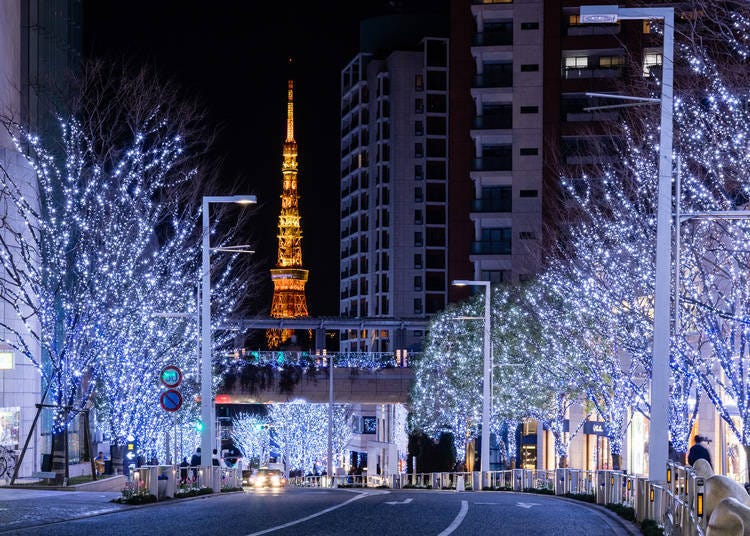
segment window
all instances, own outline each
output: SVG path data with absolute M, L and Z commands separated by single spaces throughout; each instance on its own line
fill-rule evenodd
M 415 121 L 414 128 L 414 132 L 415 136 L 422 136 L 424 133 L 424 125 L 423 121 Z
M 423 289 L 423 281 L 422 276 L 415 276 L 414 279 L 413 286 L 415 291 L 422 291 Z
M 443 138 L 427 138 L 427 157 L 438 158 L 444 158 L 446 155 L 446 140 Z
M 447 99 L 445 94 L 435 94 L 431 93 L 427 95 L 427 111 L 431 113 L 447 113 Z
M 423 312 L 422 299 L 420 298 L 414 298 L 413 305 L 415 314 L 422 314 Z
M 372 416 L 370 417 L 362 417 L 362 434 L 375 434 L 377 430 L 377 421 L 376 417 Z
M 414 254 L 414 268 L 417 269 L 422 269 L 423 267 L 423 259 L 422 254 Z
M 538 106 L 521 106 L 520 109 L 520 113 L 523 114 L 534 114 L 538 113 Z
M 416 164 L 414 170 L 414 176 L 415 180 L 423 180 L 424 178 L 424 169 L 422 165 L 420 164 Z
M 482 270 L 480 279 L 489 281 L 492 283 L 496 283 L 511 282 L 511 270 Z
M 422 247 L 424 243 L 423 234 L 421 231 L 418 231 L 414 233 L 414 246 L 417 247 Z
M 442 40 L 431 39 L 427 41 L 426 52 L 426 64 L 429 66 L 447 66 L 448 51 L 447 50 L 447 43 Z
M 427 89 L 432 90 L 445 91 L 447 88 L 447 73 L 442 70 L 438 71 L 434 70 L 427 70 Z
M 521 23 L 521 30 L 530 30 L 539 29 L 539 22 L 525 22 Z
M 417 226 L 423 224 L 423 215 L 422 210 L 418 209 L 414 211 L 414 222 Z
M 380 313 L 384 315 L 390 314 L 389 313 L 389 301 L 387 296 L 381 296 L 380 305 Z
M 445 268 L 445 255 L 444 250 L 427 250 L 426 259 L 426 269 L 441 269 Z
M 444 184 L 436 183 L 429 183 L 427 186 L 427 202 L 433 202 L 440 203 L 446 201 L 446 189 Z
M 655 67 L 660 67 L 663 62 L 663 57 L 661 51 L 646 50 L 644 51 L 643 68 L 643 76 L 646 77 L 651 74 L 651 69 Z
M 416 98 L 415 101 L 415 112 L 418 113 L 423 113 L 424 111 L 424 99 L 420 98 Z
M 415 90 L 418 91 L 423 91 L 424 89 L 424 81 L 423 76 L 422 74 L 418 74 L 416 75 L 415 76 Z
M 443 116 L 428 116 L 427 119 L 427 135 L 445 135 L 447 130 L 446 125 L 446 118 Z
M 520 151 L 520 155 L 524 156 L 537 155 L 538 155 L 538 148 L 521 148 Z
M 584 69 L 588 67 L 588 56 L 571 56 L 564 58 L 564 63 L 565 69 Z
M 534 72 L 539 70 L 539 65 L 537 64 L 522 64 L 520 67 L 521 72 Z
M 444 160 L 427 160 L 427 173 L 426 178 L 429 180 L 446 180 L 446 168 Z
M 527 240 L 531 240 L 535 239 L 535 233 L 532 231 L 521 231 L 519 234 L 519 238 L 522 239 Z
M 421 187 L 416 187 L 414 190 L 414 201 L 419 203 L 424 201 L 424 197 L 423 190 Z
M 599 59 L 599 66 L 602 68 L 616 68 L 622 66 L 624 63 L 624 58 L 621 56 L 600 56 Z
M 415 143 L 414 148 L 415 156 L 416 158 L 420 158 L 424 157 L 424 145 L 421 143 Z
M 521 189 L 519 195 L 522 198 L 534 198 L 538 197 L 538 190 L 534 189 Z

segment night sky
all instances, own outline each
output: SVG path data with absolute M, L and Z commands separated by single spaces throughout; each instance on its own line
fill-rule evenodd
M 88 57 L 143 60 L 205 105 L 213 127 L 219 129 L 217 152 L 224 161 L 222 169 L 229 183 L 240 182 L 238 192 L 210 192 L 214 195 L 256 193 L 261 210 L 248 237 L 256 246 L 256 255 L 268 270 L 276 263 L 276 236 L 281 188 L 282 145 L 285 137 L 287 57 L 295 57 L 295 136 L 298 146 L 300 209 L 303 237 L 303 263 L 310 271 L 307 287 L 308 309 L 311 316 L 338 315 L 339 266 L 339 139 L 340 71 L 358 51 L 359 23 L 361 19 L 398 9 L 411 9 L 422 2 L 413 1 L 357 0 L 345 3 L 306 1 L 258 2 L 254 0 L 171 1 L 165 0 L 84 0 L 84 53 Z M 272 289 L 269 277 L 260 300 L 267 302 L 256 313 L 269 314 Z

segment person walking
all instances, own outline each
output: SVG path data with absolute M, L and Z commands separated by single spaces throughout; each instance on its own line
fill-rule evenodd
M 105 469 L 105 459 L 102 451 L 99 451 L 97 456 L 95 458 L 95 467 L 97 476 L 103 476 Z
M 197 447 L 196 451 L 191 455 L 190 465 L 192 469 L 192 478 L 197 481 L 198 469 L 201 465 L 201 458 L 202 456 L 200 447 Z
M 179 464 L 180 468 L 180 479 L 182 483 L 186 483 L 188 476 L 188 468 L 190 465 L 186 457 L 183 457 L 181 463 Z
M 692 467 L 698 459 L 704 459 L 712 466 L 711 456 L 708 450 L 704 445 L 704 441 L 707 443 L 711 441 L 701 435 L 696 435 L 694 439 L 695 443 L 690 449 L 688 455 L 688 462 Z
M 212 454 L 212 465 L 215 466 L 219 466 L 221 465 L 218 454 L 217 449 L 213 449 Z

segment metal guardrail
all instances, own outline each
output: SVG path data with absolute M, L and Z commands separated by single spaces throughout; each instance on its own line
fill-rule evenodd
M 190 491 L 210 488 L 215 494 L 226 488 L 242 488 L 242 474 L 240 469 L 214 466 L 189 467 L 185 468 L 175 465 L 145 465 L 138 468 L 131 469 L 126 487 L 131 494 L 142 495 L 154 495 L 159 500 L 170 498 L 174 498 L 176 494 L 185 493 Z
M 407 473 L 388 476 L 370 476 L 356 475 L 336 476 L 331 479 L 325 476 L 298 477 L 290 480 L 290 485 L 301 487 L 376 487 L 432 489 L 441 490 L 541 492 L 564 496 L 590 496 L 591 501 L 601 505 L 617 505 L 632 508 L 637 523 L 649 519 L 654 520 L 663 528 L 666 535 L 679 536 L 705 536 L 705 521 L 703 517 L 703 490 L 704 480 L 696 475 L 692 468 L 669 462 L 666 483 L 649 481 L 646 477 L 628 474 L 622 471 L 606 470 L 592 471 L 570 468 L 560 468 L 552 470 L 536 470 L 518 469 L 486 472 L 457 472 Z
M 704 536 L 706 521 L 703 515 L 704 479 L 696 475 L 692 468 L 669 462 L 667 466 L 667 482 L 651 482 L 647 478 L 612 470 L 589 471 L 571 468 L 560 468 L 552 470 L 537 470 L 519 469 L 496 471 L 409 473 L 389 475 L 362 475 L 310 476 L 289 478 L 289 485 L 297 487 L 415 488 L 445 490 L 539 492 L 565 496 L 588 496 L 599 505 L 618 505 L 633 508 L 636 521 L 654 520 L 663 528 L 666 535 L 679 536 Z M 141 466 L 130 471 L 127 489 L 140 494 L 152 494 L 159 500 L 173 497 L 181 492 L 211 488 L 215 494 L 223 489 L 243 487 L 241 469 L 209 466 L 183 468 L 175 465 Z

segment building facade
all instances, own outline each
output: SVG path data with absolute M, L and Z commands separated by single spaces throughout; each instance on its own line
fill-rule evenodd
M 346 317 L 399 318 L 426 318 L 444 308 L 447 302 L 447 253 L 448 61 L 448 39 L 441 36 L 440 20 L 430 25 L 406 15 L 375 18 L 362 23 L 363 50 L 343 69 L 341 79 L 341 185 L 340 316 Z M 341 351 L 393 351 L 417 346 L 425 333 L 419 330 L 365 332 L 353 330 L 341 334 Z M 385 28 L 397 29 L 386 40 L 379 39 Z
M 59 89 L 66 87 L 67 78 L 77 67 L 80 61 L 81 41 L 80 29 L 81 7 L 79 0 L 47 0 L 43 1 L 10 0 L 0 3 L 0 113 L 5 118 L 23 123 L 39 134 L 49 132 L 56 124 L 51 112 L 59 103 L 56 99 L 65 94 Z M 28 476 L 41 465 L 41 453 L 49 451 L 48 435 L 44 433 L 44 417 L 31 434 L 32 426 L 41 397 L 42 385 L 39 371 L 24 355 L 12 349 L 13 335 L 9 328 L 0 332 L 0 337 L 10 344 L 0 344 L 0 445 L 17 456 L 28 437 L 28 447 L 18 472 L 19 476 Z M 3 127 L 0 131 L 0 164 L 4 172 L 28 189 L 28 199 L 35 199 L 36 180 L 33 169 L 19 152 Z M 0 313 L 3 322 L 22 333 L 26 330 L 13 308 L 4 301 L 0 301 Z M 3 215 L 11 221 L 21 222 L 20 216 L 8 209 L 6 203 Z M 39 360 L 43 360 L 39 346 L 33 344 L 29 351 Z M 13 474 L 0 474 L 0 479 L 10 478 Z M 33 317 L 29 322 L 33 326 Z

